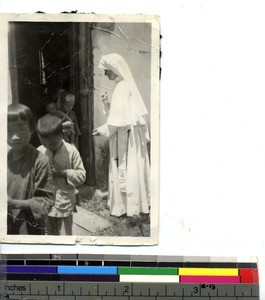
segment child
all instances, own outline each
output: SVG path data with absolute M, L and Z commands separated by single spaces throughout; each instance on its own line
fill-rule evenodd
M 46 113 L 54 115 L 57 113 L 57 104 L 54 102 L 48 102 L 45 106 Z
M 54 102 L 56 102 L 57 110 L 61 110 L 61 98 L 62 94 L 66 91 L 62 88 L 57 88 L 59 89 L 56 89 L 53 95 Z
M 62 123 L 61 119 L 55 116 L 48 114 L 39 119 L 37 126 L 37 132 L 42 145 L 37 149 L 41 152 L 47 155 L 51 160 L 53 167 L 53 175 L 56 195 L 55 196 L 55 203 L 50 212 L 47 218 L 47 228 L 50 235 L 72 235 L 73 214 L 75 207 L 75 194 L 76 186 L 80 185 L 85 181 L 86 173 L 79 153 L 75 146 L 68 143 L 63 140 Z
M 67 142 L 69 134 L 75 134 L 74 127 L 74 123 L 73 123 L 71 118 L 67 115 L 61 111 L 57 110 L 57 104 L 54 102 L 48 102 L 45 106 L 46 113 L 57 116 L 58 117 L 62 120 L 63 133 L 63 137 Z
M 61 96 L 61 110 L 72 120 L 74 127 L 74 134 L 73 134 L 70 132 L 69 131 L 68 139 L 67 141 L 72 144 L 78 147 L 78 139 L 81 134 L 81 132 L 78 125 L 76 115 L 74 111 L 73 112 L 73 108 L 75 104 L 75 96 L 69 92 L 65 91 Z
M 38 235 L 45 234 L 45 218 L 49 213 L 54 202 L 54 196 L 51 165 L 48 158 L 32 146 L 29 143 L 31 136 L 35 129 L 35 125 L 31 111 L 27 106 L 20 104 L 13 104 L 8 106 L 8 144 L 10 148 L 8 155 L 7 182 L 8 206 L 8 215 L 7 234 L 25 234 Z
M 67 142 L 73 144 L 74 144 L 77 148 L 78 144 L 77 138 L 75 138 L 75 133 L 74 124 L 71 118 L 67 114 L 62 111 L 59 110 L 58 107 L 62 108 L 61 101 L 59 106 L 59 101 L 58 99 L 57 103 L 53 102 L 48 102 L 45 107 L 48 114 L 51 114 L 56 116 L 60 118 L 62 122 L 63 134 L 63 139 Z M 79 192 L 76 188 L 75 195 L 76 193 L 76 201 L 78 201 L 78 196 Z M 62 94 L 63 96 L 64 90 L 59 90 L 60 94 L 60 98 Z M 76 118 L 74 112 L 72 111 L 72 112 L 75 116 L 72 118 Z M 78 127 L 76 131 L 80 132 L 79 129 Z M 67 104 L 65 104 L 64 107 L 67 107 Z

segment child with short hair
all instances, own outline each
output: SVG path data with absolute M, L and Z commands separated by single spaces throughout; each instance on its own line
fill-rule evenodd
M 72 120 L 74 132 L 70 132 L 70 130 L 68 136 L 65 140 L 74 145 L 78 148 L 78 139 L 81 134 L 81 132 L 79 128 L 76 115 L 74 111 L 73 112 L 73 108 L 75 104 L 75 96 L 71 93 L 67 91 L 65 91 L 61 96 L 61 108 L 62 112 Z
M 7 175 L 8 212 L 7 227 L 7 234 L 23 234 L 38 235 L 45 234 L 45 218 L 49 213 L 54 202 L 54 196 L 51 165 L 48 158 L 32 146 L 29 143 L 31 136 L 35 129 L 35 125 L 32 113 L 28 107 L 22 104 L 12 104 L 8 106 L 8 144 L 10 148 L 8 152 Z
M 57 103 L 53 102 L 47 102 L 45 106 L 46 113 L 49 114 L 54 115 L 58 117 L 62 120 L 63 133 L 63 137 L 67 142 L 68 140 L 69 133 L 70 134 L 75 134 L 74 127 L 74 123 L 73 123 L 71 118 L 63 112 L 59 110 L 57 110 Z
M 72 235 L 73 215 L 75 207 L 75 188 L 85 182 L 86 174 L 81 157 L 76 147 L 68 143 L 63 140 L 62 122 L 61 119 L 55 116 L 48 114 L 39 119 L 37 126 L 37 132 L 42 146 L 39 147 L 38 150 L 49 157 L 53 166 L 53 175 L 56 195 L 55 196 L 55 203 L 50 212 L 47 218 L 47 225 L 48 233 L 52 235 Z

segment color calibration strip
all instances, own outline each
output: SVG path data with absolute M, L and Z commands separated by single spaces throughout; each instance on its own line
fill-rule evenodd
M 79 257 L 74 261 L 75 265 L 68 265 L 73 260 L 67 259 L 64 260 L 62 255 L 53 256 L 46 260 L 41 260 L 39 255 L 37 259 L 31 256 L 18 260 L 19 257 L 13 257 L 9 255 L 3 256 L 2 254 L 1 261 L 2 266 L 1 270 L 5 275 L 5 280 L 25 280 L 30 281 L 34 280 L 57 281 L 76 281 L 99 282 L 123 282 L 176 283 L 205 283 L 228 284 L 247 284 L 245 283 L 258 284 L 258 271 L 256 262 L 236 261 L 223 262 L 219 261 L 209 261 L 213 258 L 200 258 L 199 262 L 183 260 L 179 261 L 172 257 L 144 257 L 141 261 L 141 256 L 137 256 L 137 260 L 132 261 L 130 256 L 122 256 L 120 260 L 118 256 L 104 256 L 104 260 L 100 261 L 91 255 L 89 260 L 84 260 Z
M 174 257 L 170 256 L 141 256 L 111 255 L 73 255 L 69 254 L 61 255 L 2 255 L 0 262 L 0 299 L 25 300 L 158 300 L 174 299 L 179 300 L 260 300 L 259 295 L 257 258 Z

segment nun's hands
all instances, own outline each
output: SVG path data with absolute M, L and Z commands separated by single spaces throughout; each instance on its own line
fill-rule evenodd
M 98 130 L 99 129 L 94 129 L 92 133 L 92 135 L 96 136 L 100 136 L 100 134 Z

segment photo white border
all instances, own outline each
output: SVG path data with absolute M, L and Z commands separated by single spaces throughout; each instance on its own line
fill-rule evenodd
M 159 84 L 160 60 L 160 32 L 159 17 L 155 15 L 130 15 L 128 14 L 118 15 L 78 14 L 1 14 L 0 23 L 0 51 L 1 55 L 0 68 L 0 97 L 1 101 L 0 112 L 0 131 L 3 142 L 0 146 L 0 152 L 2 156 L 0 159 L 0 173 L 1 177 L 0 190 L 2 197 L 0 204 L 0 242 L 5 243 L 44 244 L 74 244 L 78 241 L 80 244 L 99 245 L 154 245 L 158 244 L 159 216 L 159 165 L 160 157 L 159 153 L 160 145 L 159 127 L 160 113 L 160 103 L 159 99 L 160 93 Z M 150 237 L 131 237 L 97 236 L 60 236 L 59 241 L 57 236 L 41 235 L 43 236 L 19 235 L 7 235 L 7 215 L 6 211 L 7 195 L 6 189 L 7 185 L 6 173 L 7 169 L 7 146 L 5 141 L 7 140 L 7 132 L 6 128 L 7 120 L 7 105 L 11 98 L 9 91 L 8 56 L 8 22 L 103 22 L 110 22 L 110 18 L 113 22 L 125 22 L 132 23 L 147 22 L 152 24 L 152 40 L 151 63 L 151 131 L 152 135 L 151 142 L 151 202 L 150 227 Z

